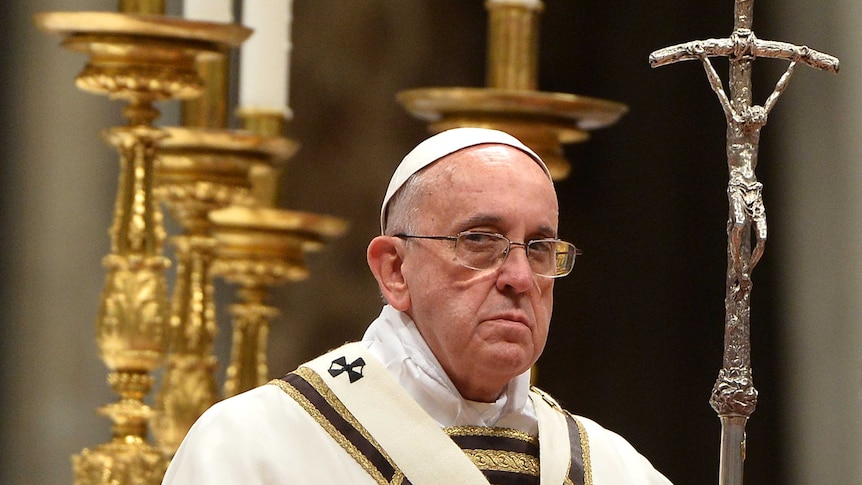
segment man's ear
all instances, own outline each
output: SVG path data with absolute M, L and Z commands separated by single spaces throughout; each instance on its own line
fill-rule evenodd
M 378 283 L 383 296 L 392 307 L 400 311 L 408 311 L 411 304 L 408 285 L 402 272 L 402 268 L 404 245 L 400 239 L 390 236 L 377 236 L 370 242 L 367 251 L 367 260 L 369 267 Z

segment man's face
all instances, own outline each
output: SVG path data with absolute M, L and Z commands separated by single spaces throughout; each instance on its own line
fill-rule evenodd
M 405 243 L 404 257 L 401 269 L 408 287 L 410 307 L 405 310 L 415 321 L 420 332 L 462 395 L 467 399 L 490 402 L 494 400 L 512 378 L 527 370 L 539 357 L 546 343 L 553 302 L 553 279 L 535 275 L 531 270 L 523 247 L 513 246 L 506 261 L 498 269 L 474 270 L 462 266 L 456 261 L 452 242 L 413 239 Z M 480 145 L 454 153 L 430 166 L 416 221 L 419 235 L 453 235 L 469 230 L 500 233 L 516 243 L 557 236 L 558 206 L 553 185 L 537 163 L 521 151 L 505 145 Z

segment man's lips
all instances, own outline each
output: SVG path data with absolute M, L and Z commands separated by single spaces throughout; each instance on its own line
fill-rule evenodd
M 489 321 L 501 321 L 508 322 L 519 323 L 531 328 L 533 326 L 529 320 L 526 316 L 520 313 L 511 312 L 507 313 L 496 314 L 489 317 L 484 320 Z

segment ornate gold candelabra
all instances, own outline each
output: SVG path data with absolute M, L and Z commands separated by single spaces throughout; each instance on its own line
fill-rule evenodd
M 194 421 L 219 398 L 215 377 L 216 359 L 212 351 L 217 326 L 216 322 L 210 266 L 215 255 L 216 242 L 211 233 L 209 212 L 248 200 L 251 188 L 250 173 L 258 166 L 269 167 L 287 160 L 295 152 L 296 144 L 284 138 L 263 137 L 246 132 L 212 128 L 167 128 L 167 136 L 158 145 L 158 167 L 156 181 L 156 193 L 183 228 L 185 233 L 172 238 L 176 248 L 177 274 L 173 298 L 167 364 L 157 396 L 153 430 L 162 451 L 166 456 L 172 456 Z
M 129 125 L 108 130 L 104 137 L 119 151 L 121 168 L 111 235 L 111 253 L 104 259 L 107 275 L 96 326 L 97 343 L 101 357 L 110 370 L 108 381 L 120 399 L 99 409 L 113 420 L 113 437 L 111 441 L 73 457 L 76 484 L 146 484 L 160 482 L 167 463 L 162 454 L 146 442 L 147 428 L 153 410 L 143 402 L 155 379 L 149 374 L 160 364 L 164 354 L 167 334 L 165 270 L 169 263 L 162 253 L 164 234 L 160 210 L 153 197 L 155 147 L 167 134 L 152 124 L 158 114 L 153 101 L 190 98 L 200 92 L 201 82 L 194 66 L 197 57 L 240 43 L 251 32 L 239 26 L 186 21 L 151 15 L 139 15 L 102 12 L 56 12 L 36 15 L 35 22 L 41 29 L 64 36 L 63 47 L 89 55 L 89 61 L 76 80 L 78 88 L 128 102 L 123 112 Z
M 430 122 L 429 131 L 436 132 L 462 126 L 477 126 L 500 129 L 516 136 L 537 152 L 547 164 L 555 180 L 562 180 L 570 173 L 570 165 L 563 153 L 563 144 L 585 141 L 589 136 L 587 131 L 613 125 L 627 110 L 625 105 L 610 101 L 569 94 L 537 91 L 538 43 L 538 20 L 544 4 L 539 0 L 486 0 L 486 7 L 489 13 L 488 46 L 486 88 L 429 88 L 404 91 L 398 94 L 398 99 L 412 115 Z
M 286 121 L 284 112 L 240 111 L 239 115 L 243 120 L 243 130 L 225 130 L 227 118 L 229 64 L 227 56 L 213 56 L 197 61 L 198 71 L 206 83 L 201 97 L 182 103 L 183 128 L 169 130 L 174 135 L 159 145 L 159 193 L 186 232 L 175 238 L 178 265 L 167 367 L 157 399 L 154 431 L 163 452 L 171 457 L 195 420 L 219 398 L 215 380 L 216 361 L 212 349 L 216 326 L 211 294 L 213 273 L 209 270 L 221 246 L 212 235 L 209 213 L 233 205 L 243 207 L 275 204 L 281 166 L 299 148 L 297 143 L 282 136 Z M 263 383 L 269 378 L 266 373 L 266 340 L 269 320 L 278 315 L 277 309 L 263 305 L 258 318 L 247 318 L 250 305 L 244 299 L 248 292 L 247 285 L 241 285 L 240 298 L 244 302 L 232 307 L 234 324 L 232 356 L 225 384 L 225 395 L 229 396 Z M 255 284 L 256 303 L 265 301 L 265 286 L 275 282 L 269 280 Z M 268 247 L 265 242 L 251 248 Z M 252 232 L 247 236 L 253 240 L 257 234 Z M 301 278 L 292 274 L 286 280 Z
M 261 207 L 233 207 L 211 212 L 210 217 L 214 225 L 213 234 L 217 241 L 217 258 L 212 271 L 240 287 L 237 292 L 239 302 L 231 306 L 233 325 L 231 360 L 225 383 L 225 396 L 231 396 L 264 383 L 269 379 L 266 360 L 267 343 L 270 321 L 279 314 L 277 309 L 267 304 L 269 288 L 286 282 L 305 279 L 309 274 L 305 261 L 305 253 L 321 249 L 327 240 L 340 236 L 348 227 L 343 220 L 329 216 Z

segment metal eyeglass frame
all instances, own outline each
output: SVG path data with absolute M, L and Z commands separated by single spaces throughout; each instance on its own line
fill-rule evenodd
M 551 238 L 536 239 L 524 242 L 515 242 L 501 234 L 482 231 L 463 231 L 454 236 L 438 235 L 413 235 L 400 233 L 392 236 L 402 239 L 421 239 L 455 241 L 456 260 L 459 264 L 470 269 L 481 271 L 491 269 L 497 269 L 505 263 L 512 246 L 520 246 L 524 248 L 533 273 L 539 276 L 550 278 L 561 278 L 571 273 L 577 256 L 583 253 L 571 243 L 559 239 Z M 507 245 L 500 257 L 493 259 L 491 264 L 486 267 L 471 266 L 458 257 L 458 244 L 462 239 L 471 236 L 484 236 L 493 240 L 506 241 Z M 565 252 L 567 264 L 564 272 L 552 274 L 539 273 L 534 270 L 530 256 L 530 246 L 535 243 L 552 243 L 556 245 L 563 244 L 571 249 Z M 564 253 L 557 252 L 557 256 Z M 559 271 L 559 265 L 555 266 Z

